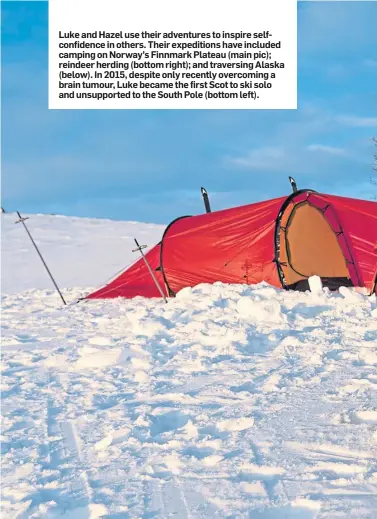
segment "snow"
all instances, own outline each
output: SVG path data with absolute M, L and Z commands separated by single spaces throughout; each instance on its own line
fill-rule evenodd
M 131 251 L 135 248 L 134 238 L 151 248 L 161 239 L 165 226 L 160 225 L 72 217 L 57 215 L 26 215 L 29 219 L 25 222 L 59 286 L 67 288 L 82 287 L 98 287 L 103 285 L 119 271 L 135 261 L 139 257 Z M 53 286 L 21 223 L 15 224 L 19 217 L 14 213 L 1 213 L 2 229 L 2 241 L 1 245 L 2 255 L 2 291 L 6 293 L 15 293 L 24 290 L 39 288 L 49 288 Z
M 263 283 L 255 286 L 214 284 L 185 289 L 167 303 L 157 299 L 82 301 L 75 305 L 78 298 L 100 284 L 130 261 L 133 235 L 152 246 L 163 232 L 160 226 L 51 216 L 32 216 L 28 222 L 70 305 L 63 307 L 28 242 L 24 229 L 13 225 L 14 215 L 2 214 L 3 275 L 1 388 L 2 392 L 2 515 L 3 519 L 186 518 L 317 519 L 376 519 L 377 501 L 377 299 L 344 287 L 338 294 L 327 291 L 286 292 Z
M 308 278 L 309 288 L 310 286 L 310 291 L 317 294 L 322 292 L 323 288 L 321 278 L 318 276 L 312 276 Z

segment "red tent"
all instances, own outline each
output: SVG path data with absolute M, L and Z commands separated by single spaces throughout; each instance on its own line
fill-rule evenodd
M 155 273 L 158 283 L 167 296 L 173 296 L 182 288 L 199 284 L 217 282 L 254 284 L 265 281 L 274 286 L 305 291 L 308 287 L 308 276 L 317 275 L 321 277 L 323 285 L 333 289 L 343 286 L 365 287 L 369 294 L 376 292 L 377 266 L 377 202 L 321 194 L 311 190 L 299 190 L 288 196 L 220 211 L 176 219 L 167 227 L 160 243 L 146 253 L 146 258 Z M 136 297 L 161 297 L 153 279 L 144 262 L 141 258 L 109 284 L 86 297 L 93 298 Z

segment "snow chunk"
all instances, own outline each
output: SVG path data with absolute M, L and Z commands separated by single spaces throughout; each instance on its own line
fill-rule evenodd
M 309 288 L 310 286 L 310 291 L 315 294 L 319 294 L 323 291 L 323 287 L 321 278 L 319 276 L 315 275 L 316 276 L 311 276 L 308 278 Z
M 251 483 L 243 482 L 242 482 L 240 486 L 242 491 L 246 493 L 247 493 L 264 497 L 267 497 L 267 493 L 265 488 L 261 482 L 260 481 L 256 481 Z
M 113 436 L 112 435 L 108 435 L 108 436 L 104 438 L 95 444 L 95 450 L 99 451 L 107 449 L 111 444 L 113 440 Z
M 93 337 L 89 338 L 88 342 L 91 344 L 101 346 L 110 346 L 115 344 L 114 340 L 108 337 L 98 336 Z
M 347 287 L 342 286 L 339 288 L 339 292 L 344 298 L 345 299 L 350 302 L 359 302 L 365 299 L 364 295 L 360 293 L 353 289 L 353 290 Z
M 224 431 L 232 431 L 232 432 L 245 430 L 253 426 L 254 424 L 254 419 L 252 418 L 242 417 L 243 418 L 235 419 L 230 419 L 219 422 L 217 426 L 219 430 Z
M 250 463 L 245 463 L 240 466 L 241 471 L 246 473 L 258 475 L 261 477 L 265 476 L 266 477 L 273 477 L 285 474 L 286 470 L 282 467 L 263 465 L 263 466 Z
M 207 466 L 211 467 L 215 466 L 223 460 L 223 456 L 214 454 L 216 455 L 211 455 L 206 457 L 202 459 L 202 463 Z
M 280 303 L 277 300 L 273 299 L 265 301 L 256 301 L 251 297 L 244 296 L 239 298 L 237 305 L 237 311 L 242 318 L 265 322 L 279 322 L 283 321 Z
M 83 348 L 81 351 L 81 356 L 73 367 L 73 369 L 87 369 L 104 368 L 112 365 L 117 364 L 118 358 L 121 356 L 122 350 L 121 348 L 114 348 L 104 351 L 91 348 Z
M 358 411 L 353 414 L 353 423 L 358 423 L 377 424 L 377 411 L 373 410 L 367 410 L 363 411 Z

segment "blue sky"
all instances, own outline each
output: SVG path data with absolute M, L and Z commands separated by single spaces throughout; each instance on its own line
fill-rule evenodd
M 300 2 L 298 8 L 298 110 L 218 110 L 140 110 L 47 110 L 47 83 L 48 23 L 47 2 L 1 2 L 2 56 L 2 205 L 9 211 L 49 213 L 166 223 L 182 214 L 195 214 L 203 211 L 199 188 L 203 185 L 209 190 L 213 210 L 289 194 L 290 188 L 287 177 L 292 174 L 300 187 L 311 187 L 319 191 L 369 199 L 375 190 L 371 184 L 373 147 L 371 140 L 377 133 L 377 34 L 377 1 Z

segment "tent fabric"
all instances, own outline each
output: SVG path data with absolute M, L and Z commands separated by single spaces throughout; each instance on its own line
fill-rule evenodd
M 278 267 L 282 284 L 289 287 L 301 280 L 306 279 L 310 276 L 316 274 L 323 278 L 349 278 L 353 284 L 359 284 L 355 270 L 350 271 L 350 267 L 355 264 L 352 256 L 340 222 L 332 204 L 330 204 L 326 196 L 317 194 L 311 191 L 304 191 L 289 197 L 283 205 L 277 227 L 279 238 L 276 243 Z
M 285 202 L 287 207 L 281 218 L 280 225 L 285 224 L 292 209 L 305 202 L 322 212 L 336 237 L 345 261 L 349 276 L 353 286 L 366 287 L 370 294 L 375 290 L 375 282 L 377 263 L 377 202 L 320 194 L 306 190 L 292 197 Z M 334 249 L 326 251 L 326 243 L 324 234 L 319 231 L 317 237 L 322 243 L 322 247 L 327 253 L 331 264 L 330 256 L 334 253 Z M 302 232 L 301 248 L 305 249 L 305 236 Z M 283 252 L 283 264 L 286 259 Z M 280 269 L 285 271 L 284 266 Z M 309 224 L 305 230 L 308 231 Z
M 301 190 L 289 196 L 196 216 L 178 218 L 167 227 L 160 243 L 148 252 L 146 256 L 164 293 L 172 297 L 181 289 L 199 284 L 216 282 L 253 284 L 265 281 L 274 286 L 288 288 L 304 284 L 309 276 L 315 274 L 327 279 L 329 287 L 336 287 L 339 283 L 352 286 L 366 287 L 369 293 L 376 291 L 377 257 L 377 203 L 369 201 L 322 194 L 309 190 Z M 140 259 L 111 283 L 92 294 L 87 298 L 130 297 L 161 297 L 159 292 L 144 262 Z
M 87 296 L 87 299 L 108 298 L 118 298 L 116 297 L 131 298 L 141 296 L 149 298 L 162 297 L 157 288 L 143 259 L 140 258 L 117 278 L 104 287 Z M 165 293 L 163 278 L 161 272 L 154 270 L 160 265 L 160 243 L 148 251 L 145 256 L 153 271 L 164 293 Z
M 355 286 L 363 286 L 372 292 L 376 290 L 377 258 L 377 202 L 335 196 L 330 196 L 326 197 L 335 209 L 343 228 L 344 234 L 348 242 L 354 261 L 354 267 L 349 265 L 351 272 L 354 272 L 355 282 Z
M 290 285 L 301 279 L 307 278 L 315 274 L 321 277 L 348 277 L 349 273 L 345 259 L 337 240 L 337 237 L 322 211 L 307 202 L 302 202 L 294 206 L 289 214 L 284 232 L 281 232 L 281 241 L 284 245 L 280 259 L 287 263 L 285 275 L 286 282 Z
M 273 240 L 276 217 L 285 198 L 278 198 L 268 201 L 192 217 L 179 220 L 168 228 L 162 240 L 162 263 L 164 276 L 167 284 L 174 293 L 187 286 L 192 286 L 202 283 L 212 283 L 217 280 L 226 283 L 241 283 L 254 284 L 263 280 L 276 285 L 279 281 L 275 265 L 272 263 L 274 256 L 274 244 Z

